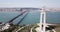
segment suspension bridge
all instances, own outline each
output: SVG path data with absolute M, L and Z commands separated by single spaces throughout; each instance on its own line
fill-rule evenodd
M 17 24 L 18 26 L 20 23 L 28 13 L 25 12 L 28 12 L 26 11 L 20 11 L 21 13 L 15 17 L 8 21 L 1 25 L 0 30 L 1 31 L 2 31 L 9 28 L 10 24 L 16 19 L 25 13 L 26 13 L 26 14 Z

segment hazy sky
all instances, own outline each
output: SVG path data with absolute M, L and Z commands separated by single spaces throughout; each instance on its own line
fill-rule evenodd
M 47 7 L 60 7 L 60 0 L 0 0 L 0 7 L 38 7 L 38 8 L 43 6 L 44 5 Z

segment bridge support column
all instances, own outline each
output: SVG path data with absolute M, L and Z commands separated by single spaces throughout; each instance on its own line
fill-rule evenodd
M 46 14 L 44 10 L 45 10 L 43 7 L 41 12 L 40 19 L 40 26 L 39 24 L 40 28 L 40 31 L 42 32 L 46 32 L 45 27 L 46 29 Z

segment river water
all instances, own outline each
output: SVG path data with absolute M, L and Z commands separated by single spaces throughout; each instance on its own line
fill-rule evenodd
M 29 11 L 27 15 L 25 17 L 24 16 L 26 13 L 25 13 L 13 21 L 14 24 L 16 24 L 24 17 L 20 24 L 32 24 L 39 23 L 40 19 L 40 12 L 38 11 L 31 11 L 33 10 Z M 60 23 L 60 12 L 46 12 L 46 19 L 47 23 Z M 6 22 L 10 20 L 20 14 L 20 12 L 0 12 L 0 22 Z

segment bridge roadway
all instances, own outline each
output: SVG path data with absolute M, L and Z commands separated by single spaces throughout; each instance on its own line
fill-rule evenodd
M 10 20 L 5 23 L 6 24 L 7 23 L 11 23 L 12 22 L 17 18 L 22 15 L 26 12 L 28 11 L 21 11 L 20 14 Z

